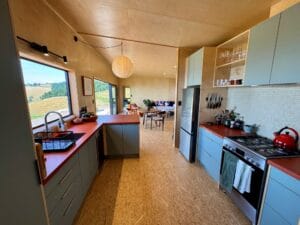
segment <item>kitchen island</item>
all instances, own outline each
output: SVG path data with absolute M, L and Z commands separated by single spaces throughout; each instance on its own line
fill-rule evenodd
M 108 116 L 99 116 L 96 122 L 87 122 L 82 124 L 74 125 L 67 130 L 77 133 L 85 133 L 81 138 L 77 140 L 75 145 L 71 147 L 68 151 L 62 152 L 45 153 L 45 160 L 47 176 L 43 178 L 42 183 L 46 184 L 51 178 L 68 160 L 70 158 L 93 136 L 100 128 L 106 125 L 139 125 L 140 121 L 138 115 L 112 115 Z

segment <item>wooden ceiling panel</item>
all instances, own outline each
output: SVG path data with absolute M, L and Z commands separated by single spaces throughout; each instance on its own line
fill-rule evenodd
M 73 27 L 76 31 L 86 33 L 97 34 L 147 42 L 152 42 L 167 45 L 181 47 L 189 47 L 214 46 L 230 38 L 268 17 L 270 6 L 279 1 L 277 0 L 191 0 L 86 0 L 44 0 Z M 140 75 L 161 75 L 162 71 L 168 71 L 173 74 L 169 68 L 177 59 L 176 49 L 169 51 L 166 47 L 126 42 L 127 50 L 130 56 L 135 62 L 136 72 Z M 94 37 L 86 35 L 82 35 L 85 39 L 92 44 L 105 45 L 113 45 L 119 41 L 111 40 L 100 37 Z M 117 53 L 118 49 L 108 50 L 98 49 L 110 62 Z

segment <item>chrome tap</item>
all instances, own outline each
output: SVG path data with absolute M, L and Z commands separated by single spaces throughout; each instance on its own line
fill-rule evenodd
M 48 115 L 54 113 L 58 115 L 60 120 L 61 125 L 63 129 L 64 130 L 65 130 L 64 121 L 62 115 L 58 112 L 54 111 L 50 111 L 46 113 L 44 117 L 45 126 L 46 130 L 46 132 L 49 132 L 48 124 L 47 119 Z

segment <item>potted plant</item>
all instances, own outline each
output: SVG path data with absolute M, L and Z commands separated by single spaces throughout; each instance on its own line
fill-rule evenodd
M 152 109 L 153 103 L 150 99 L 144 99 L 143 102 L 147 108 L 148 111 L 150 111 L 151 107 Z

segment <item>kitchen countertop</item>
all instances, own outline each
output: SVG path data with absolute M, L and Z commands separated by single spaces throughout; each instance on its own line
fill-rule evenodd
M 272 159 L 268 160 L 268 164 L 273 166 L 280 170 L 297 179 L 300 180 L 300 157 L 296 157 L 298 158 L 288 158 L 276 159 Z
M 228 128 L 223 125 L 211 125 L 201 124 L 200 127 L 204 128 L 218 136 L 222 138 L 232 136 L 242 136 L 247 135 L 246 133 L 241 130 L 234 129 Z
M 77 133 L 85 133 L 81 138 L 76 141 L 75 145 L 71 147 L 68 151 L 60 152 L 44 153 L 46 161 L 45 162 L 47 174 L 45 178 L 43 178 L 42 183 L 45 185 L 51 178 L 64 164 L 70 157 L 74 155 L 83 144 L 103 125 L 122 124 L 139 124 L 140 122 L 138 115 L 112 115 L 108 116 L 98 116 L 97 122 L 87 122 L 82 124 L 74 125 L 67 130 Z

